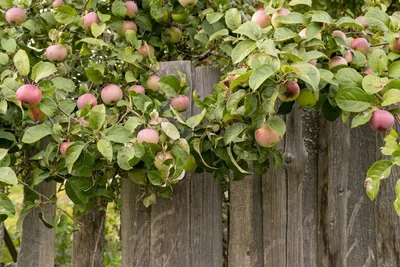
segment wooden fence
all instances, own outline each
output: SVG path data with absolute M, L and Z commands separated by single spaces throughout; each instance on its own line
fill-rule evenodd
M 315 110 L 302 111 L 295 107 L 294 112 L 286 116 L 287 132 L 281 145 L 284 156 L 284 166 L 278 170 L 272 170 L 264 176 L 254 175 L 241 181 L 231 183 L 229 189 L 229 213 L 226 264 L 230 267 L 391 267 L 400 266 L 400 220 L 393 209 L 394 185 L 400 174 L 399 170 L 393 170 L 391 176 L 382 183 L 379 195 L 373 203 L 367 198 L 363 184 L 367 170 L 374 161 L 379 159 L 382 136 L 376 134 L 366 126 L 351 130 L 340 122 L 326 122 Z M 121 214 L 122 267 L 222 267 L 223 263 L 222 191 L 209 174 L 189 174 L 184 181 L 175 187 L 173 200 L 158 199 L 158 203 L 147 209 L 137 200 L 141 190 L 128 179 L 122 178 L 122 196 L 123 208 Z M 32 213 L 24 222 L 21 248 L 18 256 L 19 267 L 54 267 L 54 231 L 43 227 L 36 214 Z M 95 212 L 84 215 L 81 220 L 90 227 L 74 235 L 73 267 L 101 267 L 103 257 L 104 213 Z M 220 80 L 218 71 L 210 67 L 193 68 L 190 62 L 168 62 L 161 65 L 161 74 L 176 74 L 175 69 L 185 72 L 189 84 L 202 97 L 212 91 L 212 85 Z M 55 191 L 54 184 L 45 184 L 41 186 L 42 193 L 50 195 Z M 54 208 L 48 208 L 47 217 L 55 213 Z M 189 113 L 194 114 L 199 111 L 192 105 Z

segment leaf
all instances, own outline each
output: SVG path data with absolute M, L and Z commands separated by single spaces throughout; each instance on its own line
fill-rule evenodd
M 43 98 L 39 106 L 41 111 L 47 115 L 48 117 L 52 117 L 56 115 L 58 113 L 58 109 L 57 105 L 53 99 L 49 98 Z
M 45 136 L 53 134 L 53 129 L 48 126 L 44 124 L 39 124 L 41 125 L 36 125 L 27 129 L 24 134 L 22 140 L 23 143 L 30 144 L 34 143 L 45 137 Z
M 4 159 L 8 152 L 8 150 L 3 148 L 0 148 L 0 161 Z
M 158 171 L 149 171 L 148 173 L 147 171 L 147 176 L 151 184 L 155 186 L 160 186 L 164 184 L 165 183 L 164 179 Z
M 389 160 L 381 160 L 376 162 L 369 168 L 369 169 L 367 173 L 367 179 L 369 178 L 373 180 L 374 181 L 381 180 L 386 178 L 389 177 L 393 163 Z
M 89 124 L 92 129 L 97 131 L 101 129 L 105 122 L 105 107 L 102 103 L 101 105 L 97 105 L 91 109 L 89 116 Z
M 0 167 L 0 182 L 2 182 L 6 184 L 12 185 L 16 185 L 18 182 L 18 180 L 14 171 L 9 167 Z
M 72 80 L 61 77 L 57 77 L 53 79 L 52 80 L 52 81 L 56 89 L 60 89 L 65 91 L 68 92 L 74 92 L 76 88 L 76 87 L 73 81 Z
M 233 164 L 241 173 L 246 174 L 252 174 L 247 171 L 241 168 L 239 164 L 238 164 L 233 156 L 231 149 L 231 146 L 228 146 L 227 148 L 227 152 L 230 159 Z
M 126 15 L 127 11 L 127 9 L 125 3 L 121 1 L 114 1 L 112 5 L 112 12 L 115 16 L 124 17 Z
M 369 10 L 364 16 L 364 18 L 368 24 L 368 27 L 372 29 L 377 29 L 377 30 L 385 32 L 389 30 L 388 27 L 390 23 L 390 19 L 388 15 L 384 12 L 380 10 L 374 9 Z
M 181 88 L 181 84 L 179 80 L 176 76 L 172 75 L 165 75 L 160 79 L 158 83 L 159 83 L 161 91 L 163 91 L 167 97 L 177 97 L 179 96 L 178 92 L 179 92 Z
M 8 55 L 4 53 L 0 53 L 0 65 L 6 65 L 8 63 L 9 59 Z
M 257 41 L 261 36 L 261 27 L 256 23 L 252 21 L 250 21 L 241 25 L 234 31 L 233 32 L 235 33 L 244 35 L 255 41 Z
M 297 34 L 289 29 L 287 28 L 277 28 L 274 33 L 274 39 L 277 41 L 284 41 L 297 37 Z
M 0 192 L 0 214 L 5 215 L 8 217 L 14 217 L 15 215 L 15 208 L 13 203 L 4 192 Z
M 113 156 L 113 148 L 111 142 L 106 139 L 101 138 L 97 143 L 97 148 L 100 153 L 110 162 L 112 162 Z
M 380 184 L 380 180 L 373 180 L 369 178 L 367 178 L 364 183 L 364 187 L 365 185 L 367 195 L 370 199 L 372 201 L 375 199 L 379 191 Z
M 293 6 L 300 5 L 300 4 L 307 5 L 311 7 L 312 5 L 312 0 L 293 0 L 289 2 L 289 6 Z
M 206 114 L 207 110 L 205 109 L 203 109 L 201 113 L 193 116 L 187 119 L 186 124 L 189 128 L 193 129 L 201 123 L 201 122 L 204 118 Z
M 156 204 L 157 200 L 156 202 L 156 195 L 153 193 L 151 194 L 145 198 L 143 200 L 143 205 L 147 208 L 152 205 L 155 204 Z
M 229 31 L 226 29 L 222 29 L 212 34 L 209 38 L 209 42 L 210 42 L 218 38 L 229 35 Z
M 389 89 L 383 96 L 383 101 L 381 105 L 384 106 L 392 105 L 393 104 L 398 104 L 396 103 L 400 102 L 400 90 L 398 89 Z
M 16 50 L 17 46 L 15 39 L 11 38 L 7 39 L 1 39 L 1 45 L 3 49 L 10 53 L 12 53 Z
M 320 73 L 316 67 L 310 64 L 304 62 L 300 62 L 292 65 L 295 68 L 301 70 L 301 72 L 299 72 L 295 73 L 295 76 L 307 83 L 312 87 L 315 92 L 318 92 L 318 88 L 320 81 Z
M 75 142 L 74 144 L 70 145 L 67 149 L 65 158 L 65 162 L 68 170 L 68 173 L 71 174 L 74 163 L 75 163 L 81 154 L 85 146 L 85 144 L 81 142 Z
M 247 126 L 247 124 L 243 123 L 235 123 L 227 128 L 224 135 L 224 144 L 227 145 L 234 141 L 244 130 Z
M 29 59 L 27 54 L 24 50 L 20 49 L 15 55 L 13 59 L 14 63 L 15 66 L 20 75 L 25 76 L 26 76 L 29 74 L 30 70 L 30 64 Z
M 49 173 L 42 170 L 38 168 L 35 168 L 33 172 L 33 181 L 32 186 L 38 185 L 50 176 Z
M 269 118 L 266 123 L 267 124 L 274 130 L 282 137 L 283 137 L 286 131 L 286 124 L 284 120 L 283 122 L 283 119 L 277 116 L 273 116 Z
M 343 111 L 354 112 L 361 112 L 367 109 L 371 106 L 372 103 L 375 103 L 376 98 L 367 94 L 366 92 L 359 88 L 354 87 L 356 88 L 345 88 L 340 90 L 337 94 L 335 99 L 338 105 Z
M 380 49 L 372 49 L 371 53 L 368 56 L 368 64 L 374 72 L 381 74 L 385 71 L 388 65 L 388 58 L 384 50 Z
M 115 125 L 109 128 L 104 131 L 104 135 L 106 139 L 112 142 L 121 143 L 127 143 L 131 141 L 133 137 L 132 133 L 127 129 L 124 127 L 120 125 Z
M 342 17 L 336 21 L 335 25 L 339 28 L 349 27 L 353 27 L 358 29 L 360 30 L 364 30 L 364 28 L 361 23 L 357 20 L 347 17 Z
M 92 23 L 91 25 L 91 29 L 92 35 L 96 38 L 100 36 L 105 30 L 106 28 L 106 24 L 102 24 L 98 25 L 97 23 Z
M 338 71 L 335 76 L 338 81 L 341 88 L 359 87 L 361 88 L 362 86 L 362 82 L 363 78 L 355 69 L 349 68 L 343 68 L 339 70 Z
M 225 14 L 225 22 L 228 28 L 232 30 L 235 30 L 241 25 L 242 21 L 240 13 L 236 8 L 230 8 Z
M 175 141 L 176 140 L 180 138 L 180 134 L 178 130 L 174 125 L 169 122 L 162 122 L 161 125 L 161 127 L 164 133 L 170 138 Z
M 36 83 L 40 80 L 49 76 L 57 72 L 57 68 L 56 67 L 53 63 L 47 62 L 39 62 L 33 67 L 31 75 L 32 79 L 34 79 Z
M 78 16 L 77 11 L 73 8 L 67 5 L 63 5 L 60 7 L 58 7 L 54 9 L 54 19 L 58 22 L 62 24 L 68 25 L 68 24 L 72 23 L 76 20 Z
M 200 158 L 205 166 L 211 169 L 217 170 L 217 168 L 211 166 L 206 163 L 203 157 L 201 151 L 202 153 L 201 148 L 201 140 L 199 138 L 195 138 L 197 139 L 194 139 L 192 143 L 193 147 L 193 148 L 198 154 Z
M 388 83 L 389 82 L 387 77 L 380 78 L 380 77 L 374 74 L 369 74 L 363 78 L 362 85 L 363 89 L 369 94 L 371 94 L 371 95 L 379 92 L 383 90 Z
M 224 13 L 218 12 L 211 12 L 206 15 L 206 20 L 207 18 L 208 23 L 213 24 L 219 21 L 224 15 Z
M 308 23 L 308 19 L 303 15 L 301 13 L 293 12 L 292 12 L 287 15 L 283 16 L 279 16 L 274 20 L 277 22 L 283 24 L 289 24 L 287 25 L 296 24 L 306 24 Z
M 242 41 L 236 45 L 232 52 L 231 56 L 232 58 L 233 64 L 236 64 L 240 62 L 244 59 L 257 47 L 256 42 L 255 42 L 251 40 L 244 40 L 246 41 Z
M 362 125 L 366 124 L 370 119 L 372 117 L 373 111 L 372 109 L 367 109 L 369 110 L 364 111 L 361 113 L 355 116 L 352 120 L 351 124 L 351 128 L 354 128 L 359 126 Z
M 329 24 L 333 24 L 334 22 L 330 15 L 327 13 L 323 11 L 316 11 L 312 16 L 311 22 L 317 22 Z
M 145 123 L 145 122 L 142 118 L 136 117 L 129 117 L 129 118 L 125 123 L 124 127 L 130 131 L 132 134 L 136 129 L 136 128 Z
M 92 183 L 91 178 L 77 177 L 70 177 L 67 181 L 65 185 L 65 189 L 68 196 L 72 201 L 75 204 L 81 204 L 88 203 L 91 196 L 87 194 L 87 191 L 93 186 Z
M 277 72 L 279 71 L 279 67 L 280 61 L 272 61 L 268 63 L 261 66 L 254 71 L 251 75 L 249 81 L 249 85 L 252 90 L 255 91 L 268 79 Z
M 392 78 L 399 78 L 400 76 L 400 61 L 396 61 L 394 62 L 389 66 L 388 71 L 388 76 Z

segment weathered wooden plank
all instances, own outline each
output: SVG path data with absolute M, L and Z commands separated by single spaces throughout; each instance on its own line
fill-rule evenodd
M 97 208 L 92 211 L 85 211 L 81 216 L 77 218 L 82 225 L 79 231 L 74 232 L 73 237 L 72 266 L 73 267 L 79 267 L 83 266 L 94 267 L 99 267 L 104 266 L 103 262 L 104 254 L 104 236 L 105 218 L 105 214 L 104 210 L 99 210 L 101 209 Z
M 254 267 L 263 266 L 263 244 L 262 239 L 263 235 L 262 222 L 263 211 L 261 205 L 262 201 L 261 180 L 260 175 L 254 174 L 252 176 L 248 176 L 240 181 L 234 181 L 230 183 L 229 198 L 230 202 L 229 219 L 229 234 L 228 257 L 228 267 Z
M 2 223 L 4 222 L 0 223 L 0 264 L 1 262 L 1 261 L 3 253 L 2 246 L 3 248 L 4 234 L 4 223 Z
M 191 267 L 222 267 L 222 214 L 222 194 L 220 186 L 214 183 L 212 175 L 206 173 L 198 174 L 193 173 L 188 175 L 191 180 L 190 207 L 190 236 L 191 258 Z M 194 69 L 194 77 L 193 89 L 196 89 L 199 96 L 203 97 L 213 92 L 213 85 L 219 81 L 220 77 L 220 73 L 216 68 L 206 67 Z M 195 115 L 200 112 L 195 106 L 192 100 L 191 114 Z
M 397 181 L 400 177 L 400 172 L 397 168 L 393 168 L 390 177 L 381 182 L 379 193 L 375 201 L 375 228 L 377 253 L 376 258 L 379 267 L 383 267 L 400 266 L 400 219 L 396 213 L 393 206 L 393 202 L 395 198 L 394 188 Z M 382 159 L 382 155 L 379 148 L 384 144 L 383 139 L 384 135 L 377 135 L 377 145 L 376 150 L 377 160 Z M 395 130 L 400 131 L 400 127 L 397 125 Z
M 20 250 L 18 256 L 18 267 L 35 267 L 39 266 L 44 267 L 54 267 L 55 251 L 55 228 L 50 229 L 45 227 L 39 218 L 39 214 L 42 210 L 45 219 L 50 221 L 56 212 L 55 206 L 51 204 L 47 204 L 41 209 L 33 209 L 25 218 L 23 222 Z M 43 181 L 38 187 L 37 191 L 49 198 L 56 193 L 56 182 L 49 182 Z
M 303 231 L 303 256 L 304 266 L 311 267 L 318 267 L 317 258 L 317 243 L 318 237 L 317 233 L 318 203 L 318 154 L 319 146 L 318 142 L 319 136 L 319 111 L 312 109 L 306 109 L 302 111 L 302 120 L 303 138 L 307 152 L 307 162 L 304 176 L 303 187 L 303 205 L 302 217 L 303 225 L 302 223 Z

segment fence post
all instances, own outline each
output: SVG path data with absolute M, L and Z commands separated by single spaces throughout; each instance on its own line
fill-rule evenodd
M 123 267 L 150 266 L 155 267 L 164 266 L 185 267 L 222 266 L 222 228 L 220 191 L 219 186 L 213 183 L 208 175 L 196 175 L 188 174 L 186 178 L 174 187 L 174 195 L 172 200 L 158 198 L 158 202 L 146 210 L 141 202 L 137 201 L 140 195 L 140 187 L 134 184 L 127 178 L 122 178 L 122 199 L 123 207 L 121 217 Z M 216 69 L 208 68 L 204 70 L 193 70 L 190 61 L 161 62 L 160 75 L 170 74 L 177 75 L 176 69 L 186 74 L 186 79 L 191 89 L 196 88 L 200 97 L 212 90 L 212 85 L 219 81 L 219 74 Z
M 24 219 L 22 229 L 21 244 L 18 256 L 18 266 L 23 267 L 54 267 L 55 255 L 55 228 L 50 229 L 45 227 L 39 217 L 40 209 L 32 209 Z M 53 181 L 49 182 L 43 181 L 38 187 L 37 191 L 46 196 L 46 197 L 50 197 L 56 193 L 56 183 Z M 53 216 L 56 214 L 56 207 L 52 204 L 45 204 L 42 210 L 45 220 L 51 221 Z
M 72 262 L 71 267 L 80 267 L 84 266 L 91 267 L 99 267 L 104 266 L 103 260 L 104 256 L 104 238 L 105 216 L 105 211 L 98 208 L 94 210 L 90 211 L 86 211 L 77 219 L 82 225 L 79 231 L 74 232 L 73 237 Z

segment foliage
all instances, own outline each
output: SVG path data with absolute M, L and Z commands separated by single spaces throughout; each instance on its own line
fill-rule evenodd
M 184 1 L 145 0 L 139 3 L 138 12 L 131 13 L 122 1 L 66 1 L 61 6 L 53 7 L 49 1 L 26 1 L 18 1 L 18 6 L 28 11 L 23 21 L 8 14 L 1 18 L 0 89 L 0 182 L 9 186 L 21 183 L 32 189 L 45 180 L 56 180 L 74 203 L 75 217 L 97 205 L 105 207 L 107 202 L 118 202 L 121 177 L 128 177 L 144 188 L 141 201 L 147 207 L 155 203 L 158 197 L 170 198 L 173 193 L 173 185 L 180 182 L 191 168 L 191 160 L 195 159 L 197 172 L 213 172 L 217 181 L 225 181 L 229 175 L 235 180 L 242 179 L 250 172 L 249 165 L 259 174 L 280 165 L 282 159 L 276 145 L 285 134 L 286 126 L 281 116 L 290 113 L 296 101 L 303 108 L 314 107 L 321 110 L 327 120 L 352 120 L 352 128 L 370 122 L 372 128 L 379 131 L 391 129 L 395 118 L 390 113 L 384 123 L 375 110 L 387 110 L 398 118 L 395 106 L 399 101 L 399 60 L 400 46 L 397 33 L 400 29 L 400 14 L 387 15 L 385 1 L 366 2 L 363 21 L 348 17 L 333 19 L 328 13 L 310 9 L 311 0 L 266 0 L 257 2 L 217 0 L 211 2 L 200 0 L 188 6 Z M 185 75 L 176 69 L 176 75 L 158 77 L 159 61 L 192 60 L 199 65 L 212 64 L 223 68 L 224 75 L 212 94 L 200 99 L 193 90 L 193 100 L 202 112 L 189 118 L 184 108 L 175 106 L 172 100 L 190 92 Z M 372 200 L 376 197 L 381 179 L 386 178 L 397 161 L 398 148 L 397 135 L 392 129 L 382 152 L 393 159 L 376 162 L 368 172 L 366 182 L 367 194 Z M 34 190 L 27 191 L 30 195 L 20 216 L 20 222 L 30 209 L 43 207 Z M 14 206 L 5 193 L 1 194 L 2 220 L 15 214 Z M 264 17 L 272 18 L 272 24 L 263 28 L 249 16 L 260 6 Z M 44 224 L 52 228 L 60 222 L 60 214 Z M 1 9 L 10 10 L 14 3 L 0 0 Z M 145 94 L 129 89 L 133 85 L 145 86 Z M 308 12 L 290 12 L 286 8 L 299 8 Z M 331 34 L 340 29 L 345 37 Z M 55 203 L 57 198 L 53 197 L 43 201 Z M 396 211 L 400 205 L 395 201 Z

